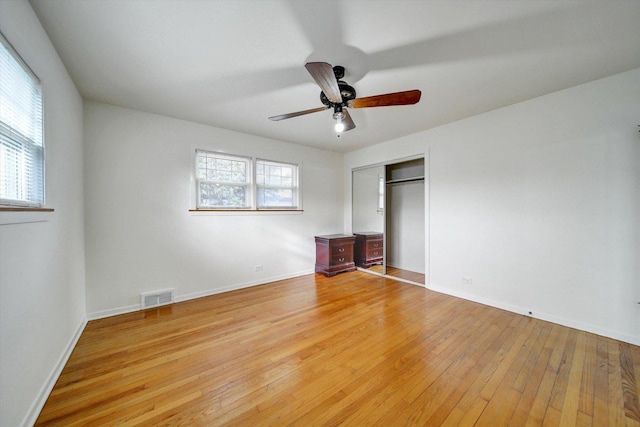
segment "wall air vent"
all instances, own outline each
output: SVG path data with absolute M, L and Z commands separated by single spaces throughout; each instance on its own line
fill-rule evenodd
M 174 301 L 174 289 L 169 289 L 171 290 L 155 291 L 141 294 L 141 308 L 142 310 L 156 307 L 173 303 Z

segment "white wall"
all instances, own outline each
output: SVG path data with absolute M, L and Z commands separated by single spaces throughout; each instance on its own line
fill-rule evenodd
M 425 273 L 425 181 L 415 181 L 406 183 L 387 185 L 386 190 L 386 201 L 387 205 L 386 214 L 386 265 L 414 272 Z
M 345 176 L 349 177 L 352 168 L 426 152 L 428 176 L 426 224 L 428 288 L 524 313 L 531 312 L 537 317 L 640 345 L 640 268 L 640 169 L 640 137 L 637 126 L 640 119 L 640 68 L 627 72 L 348 154 L 345 158 Z M 350 200 L 350 183 L 347 179 L 345 200 Z M 472 284 L 462 284 L 462 276 L 472 277 Z M 348 225 L 351 213 L 347 210 L 345 217 Z
M 315 260 L 314 235 L 343 232 L 343 155 L 281 142 L 104 104 L 85 102 L 85 190 L 86 208 L 87 310 L 91 318 L 138 309 L 139 293 L 174 287 L 178 299 L 185 299 L 313 272 Z M 304 213 L 273 213 L 209 214 L 188 212 L 195 206 L 193 173 L 196 148 L 298 163 L 301 167 Z M 263 265 L 263 271 L 255 272 L 256 265 Z
M 82 100 L 27 1 L 0 1 L 0 30 L 42 81 L 44 101 L 47 206 L 56 209 L 52 214 L 0 212 L 0 426 L 31 425 L 35 419 L 86 322 L 84 278 L 82 143 L 83 133 Z

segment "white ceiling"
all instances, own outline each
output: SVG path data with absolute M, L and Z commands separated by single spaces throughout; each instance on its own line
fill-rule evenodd
M 275 139 L 342 152 L 346 152 L 430 128 L 603 77 L 640 67 L 640 0 L 564 1 L 493 1 L 311 0 L 30 0 L 33 7 L 84 98 Z M 322 61 L 346 67 L 345 80 L 356 88 L 359 97 L 420 88 L 423 97 L 418 105 L 349 110 L 357 128 L 336 138 L 330 110 L 277 122 L 266 119 L 270 116 L 320 107 L 319 88 L 303 66 L 307 61 Z

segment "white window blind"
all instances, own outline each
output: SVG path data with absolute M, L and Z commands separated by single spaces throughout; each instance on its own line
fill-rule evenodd
M 42 95 L 40 82 L 0 33 L 0 205 L 39 207 L 44 206 L 44 163 Z

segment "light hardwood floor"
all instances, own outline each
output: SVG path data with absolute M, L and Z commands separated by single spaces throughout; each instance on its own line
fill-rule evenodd
M 38 425 L 198 425 L 279 426 L 283 425 L 478 426 L 640 426 L 640 347 L 429 291 L 424 288 L 356 271 L 329 278 L 316 274 L 185 302 L 163 308 L 90 321 L 38 419 Z
M 416 283 L 424 285 L 425 283 L 425 274 L 397 268 L 389 266 L 386 266 L 386 275 L 396 278 L 408 280 Z M 371 266 L 371 269 L 378 273 L 382 274 L 382 265 Z

